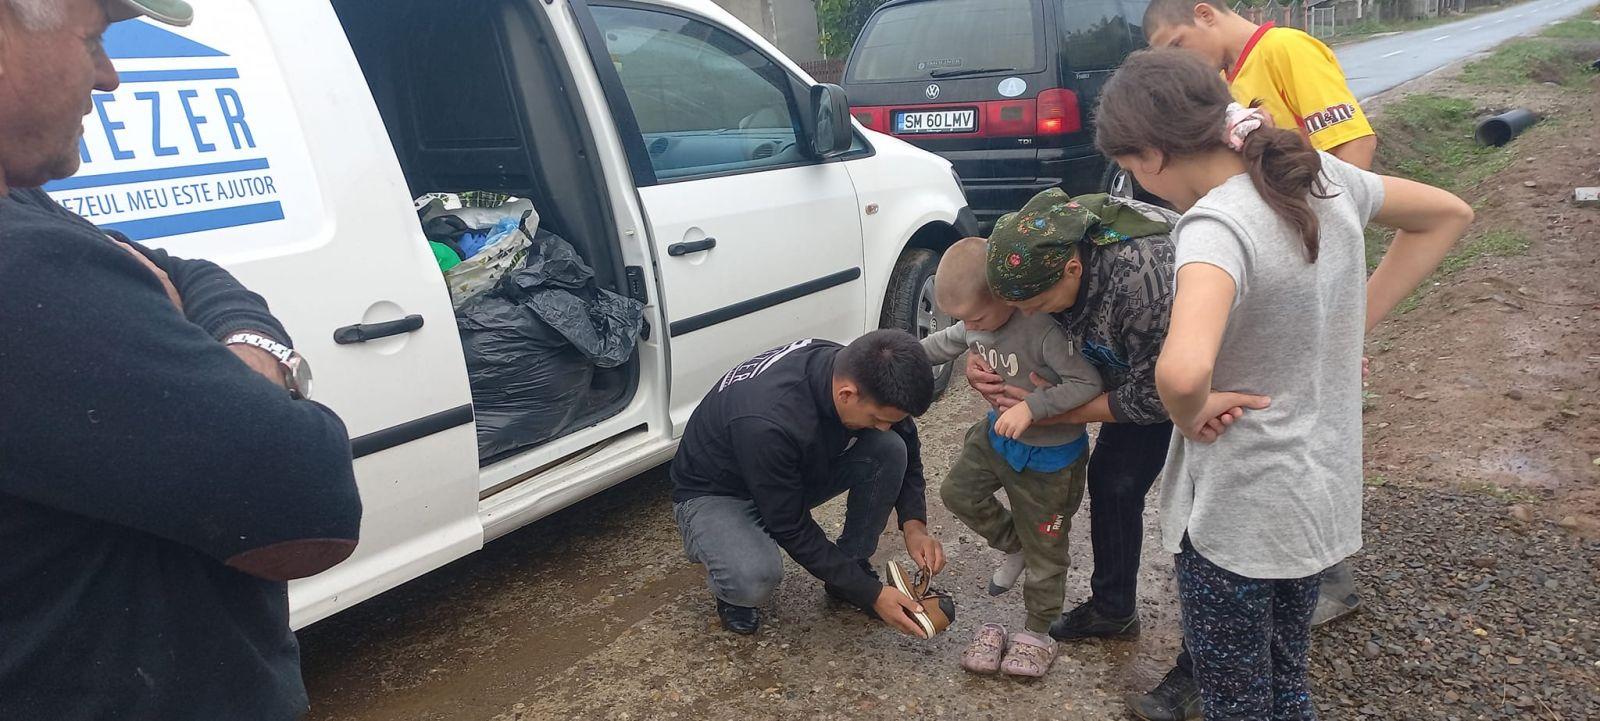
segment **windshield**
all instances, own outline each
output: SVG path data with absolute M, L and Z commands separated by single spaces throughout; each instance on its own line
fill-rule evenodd
M 922 80 L 973 75 L 1034 72 L 1041 68 L 1038 49 L 1042 14 L 1036 0 L 929 0 L 891 7 L 877 14 L 857 42 L 847 74 L 846 82 L 869 82 Z

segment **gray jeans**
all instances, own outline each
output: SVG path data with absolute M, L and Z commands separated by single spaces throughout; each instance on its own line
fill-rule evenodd
M 784 575 L 779 546 L 769 535 L 754 501 L 730 496 L 704 496 L 675 504 L 674 513 L 689 560 L 706 566 L 709 588 L 715 597 L 729 604 L 747 607 L 763 606 L 770 601 Z M 903 440 L 893 431 L 862 431 L 854 445 L 830 464 L 829 482 L 825 487 L 805 489 L 806 506 L 812 509 L 848 491 L 845 524 L 836 546 L 850 557 L 864 562 L 873 555 L 901 490 L 908 456 Z

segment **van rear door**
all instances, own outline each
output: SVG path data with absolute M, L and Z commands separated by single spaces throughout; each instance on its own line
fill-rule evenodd
M 477 515 L 477 461 L 470 393 L 448 293 L 418 226 L 395 155 L 336 17 L 327 2 L 257 3 L 246 0 L 205 2 L 189 28 L 173 29 L 139 20 L 117 24 L 106 34 L 106 46 L 123 79 L 119 90 L 95 94 L 80 150 L 83 166 L 78 175 L 46 187 L 59 202 L 93 222 L 183 257 L 206 258 L 220 263 L 267 300 L 315 371 L 314 398 L 336 410 L 350 430 L 364 510 L 361 543 L 353 559 L 319 576 L 295 583 L 290 597 L 296 625 L 303 625 L 482 546 Z
M 890 4 L 875 12 L 853 49 L 844 78 L 855 118 L 868 128 L 897 137 L 948 158 L 962 179 L 1012 178 L 1031 179 L 1037 176 L 1037 136 L 1051 132 L 1040 120 L 1040 93 L 1059 86 L 1046 34 L 1042 0 L 915 0 Z

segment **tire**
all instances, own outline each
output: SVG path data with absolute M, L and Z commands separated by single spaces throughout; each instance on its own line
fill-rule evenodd
M 1159 206 L 1171 210 L 1170 205 L 1162 199 L 1149 193 L 1139 185 L 1131 173 L 1123 169 L 1115 163 L 1108 161 L 1106 170 L 1103 175 L 1101 182 L 1101 191 L 1114 197 L 1132 199 Z
M 1144 199 L 1139 197 L 1142 192 L 1132 175 L 1114 162 L 1108 162 L 1101 183 L 1102 191 L 1114 197 L 1126 199 Z
M 952 324 L 951 319 L 939 311 L 934 299 L 934 276 L 941 256 L 934 251 L 921 248 L 909 248 L 901 255 L 893 271 L 885 297 L 880 324 L 880 328 L 904 330 L 920 339 Z M 952 362 L 933 369 L 936 398 L 942 395 L 949 386 L 956 363 Z

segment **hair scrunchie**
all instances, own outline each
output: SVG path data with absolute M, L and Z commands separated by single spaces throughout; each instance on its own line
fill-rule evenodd
M 1229 104 L 1225 112 L 1226 117 L 1224 137 L 1229 147 L 1236 152 L 1242 152 L 1246 138 L 1255 131 L 1272 123 L 1270 115 L 1264 110 L 1258 107 L 1246 107 L 1236 102 Z

